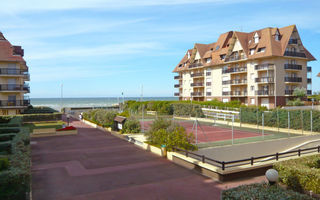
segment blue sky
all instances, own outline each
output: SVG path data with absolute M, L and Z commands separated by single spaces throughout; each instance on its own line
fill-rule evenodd
M 22 45 L 25 51 L 25 58 L 29 67 L 31 76 L 30 86 L 31 90 L 30 97 L 60 97 L 60 83 L 64 83 L 64 97 L 120 97 L 123 90 L 125 96 L 139 96 L 142 83 L 144 87 L 144 96 L 173 96 L 174 91 L 173 69 L 185 53 L 188 48 L 192 48 L 194 43 L 210 43 L 216 41 L 220 34 L 230 30 L 249 32 L 266 27 L 281 27 L 296 24 L 304 45 L 316 58 L 320 59 L 320 4 L 319 0 L 270 0 L 152 0 L 57 0 L 53 1 L 33 0 L 12 0 L 1 2 L 0 13 L 0 30 L 12 44 Z M 313 67 L 313 91 L 320 91 L 320 80 L 316 76 L 320 67 L 319 60 L 308 64 Z

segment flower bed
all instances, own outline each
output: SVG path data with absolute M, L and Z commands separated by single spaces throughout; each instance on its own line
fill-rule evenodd
M 55 130 L 58 131 L 63 131 L 76 130 L 76 128 L 72 126 L 67 126 L 67 127 Z

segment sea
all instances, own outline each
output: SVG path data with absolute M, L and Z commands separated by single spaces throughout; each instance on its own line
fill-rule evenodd
M 119 97 L 98 97 L 92 98 L 87 97 L 89 98 L 30 98 L 31 104 L 31 105 L 36 106 L 45 106 L 50 107 L 54 109 L 59 110 L 63 107 L 69 107 L 67 108 L 76 107 L 105 107 L 120 103 L 124 101 L 131 100 L 133 100 L 140 101 L 140 97 L 123 97 L 125 98 Z M 142 100 L 145 101 L 157 100 L 164 101 L 174 101 L 179 99 L 176 97 L 143 97 Z

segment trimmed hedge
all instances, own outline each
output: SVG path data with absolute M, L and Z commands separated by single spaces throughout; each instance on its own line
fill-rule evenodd
M 29 107 L 22 112 L 22 114 L 37 114 L 50 113 L 54 113 L 58 112 L 58 111 L 54 109 L 49 107 L 43 106 L 35 107 L 31 106 Z
M 265 183 L 260 184 L 242 185 L 241 186 L 223 191 L 222 194 L 222 200 L 252 200 L 250 199 L 259 200 L 308 200 L 312 200 L 314 199 L 304 194 L 302 194 L 289 190 L 284 189 L 276 185 L 270 186 Z
M 281 182 L 285 184 L 290 188 L 294 190 L 299 192 L 303 192 L 303 190 L 308 191 L 312 190 L 315 193 L 320 194 L 320 155 L 315 155 L 284 161 L 277 163 L 275 163 L 273 167 L 279 172 L 279 177 Z
M 182 103 L 181 104 L 175 103 L 177 104 L 173 104 L 174 115 L 177 116 L 183 116 L 200 117 L 204 117 L 204 115 L 202 111 L 201 106 L 192 104 L 188 104 Z
M 83 113 L 83 115 L 84 119 L 85 119 L 99 125 L 99 126 L 108 127 L 113 127 L 114 121 L 115 116 L 116 118 L 117 112 L 118 111 L 100 109 L 95 109 L 97 110 L 91 110 L 87 112 Z
M 47 114 L 43 113 L 45 114 L 27 114 L 19 115 L 17 116 L 22 117 L 22 121 L 25 122 L 29 122 L 46 121 L 58 121 L 62 119 L 62 113 L 53 113 Z

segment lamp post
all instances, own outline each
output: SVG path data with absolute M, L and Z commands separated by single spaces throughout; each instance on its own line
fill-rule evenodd
M 268 169 L 265 174 L 266 177 L 269 182 L 270 185 L 274 185 L 277 181 L 279 176 L 278 171 L 274 169 Z

